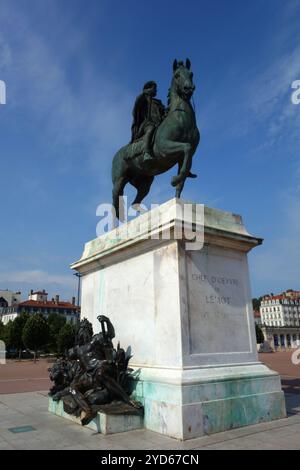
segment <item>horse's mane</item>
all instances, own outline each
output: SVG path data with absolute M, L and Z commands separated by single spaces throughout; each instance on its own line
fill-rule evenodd
M 172 86 L 168 89 L 167 100 L 167 106 L 169 107 L 171 103 L 171 95 L 172 91 L 171 90 Z
M 168 89 L 167 100 L 167 113 L 169 110 L 169 108 L 171 104 L 173 93 L 174 95 L 174 79 L 172 79 L 172 82 L 170 88 Z
M 168 109 L 171 103 L 172 97 L 172 96 L 174 85 L 174 77 L 173 75 L 171 85 L 169 89 L 168 90 L 167 99 L 167 103 Z M 184 68 L 185 66 L 183 62 L 181 60 L 179 63 L 178 61 L 177 69 L 182 67 Z

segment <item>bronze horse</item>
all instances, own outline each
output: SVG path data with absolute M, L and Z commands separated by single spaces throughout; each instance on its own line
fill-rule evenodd
M 178 164 L 178 174 L 172 178 L 171 184 L 176 188 L 176 197 L 179 198 L 183 189 L 186 178 L 190 175 L 192 160 L 200 139 L 200 134 L 196 124 L 195 113 L 190 101 L 195 89 L 193 82 L 193 74 L 190 70 L 191 64 L 188 58 L 185 63 L 174 61 L 173 66 L 173 76 L 168 97 L 168 111 L 166 116 L 155 132 L 153 144 L 153 159 L 144 163 L 143 140 L 126 145 L 119 150 L 114 157 L 112 167 L 113 195 L 113 203 L 118 219 L 120 215 L 120 209 L 119 204 L 125 187 L 128 182 L 138 190 L 133 205 L 139 205 L 149 192 L 154 176 L 161 174 Z

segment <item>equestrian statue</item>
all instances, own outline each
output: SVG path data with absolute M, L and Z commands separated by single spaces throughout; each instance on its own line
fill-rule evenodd
M 117 218 L 122 218 L 120 203 L 127 183 L 133 185 L 137 190 L 137 194 L 132 206 L 137 207 L 148 194 L 155 176 L 164 173 L 177 164 L 179 173 L 171 179 L 172 186 L 176 188 L 176 197 L 180 198 L 187 177 L 194 178 L 198 175 L 191 173 L 192 160 L 200 139 L 200 135 L 196 122 L 195 112 L 191 103 L 191 98 L 195 89 L 190 59 L 185 62 L 175 60 L 173 64 L 173 76 L 168 95 L 168 105 L 166 109 L 162 102 L 155 98 L 157 91 L 157 85 L 154 81 L 150 81 L 145 84 L 142 92 L 136 100 L 133 111 L 132 135 L 131 142 L 120 149 L 113 158 L 112 169 L 113 193 L 113 205 L 115 209 Z

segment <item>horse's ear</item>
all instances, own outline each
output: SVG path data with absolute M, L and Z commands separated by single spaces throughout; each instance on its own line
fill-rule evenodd
M 173 70 L 175 73 L 175 69 L 176 70 L 178 66 L 177 61 L 177 59 L 175 59 L 173 63 Z
M 187 57 L 186 62 L 186 67 L 189 71 L 191 67 L 191 62 Z

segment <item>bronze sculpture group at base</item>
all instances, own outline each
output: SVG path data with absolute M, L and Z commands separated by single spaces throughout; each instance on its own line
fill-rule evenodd
M 98 318 L 102 328 L 100 333 L 93 335 L 92 325 L 85 319 L 80 322 L 75 341 L 75 346 L 69 350 L 63 358 L 59 358 L 49 370 L 51 380 L 54 384 L 49 393 L 54 401 L 63 400 L 64 412 L 80 417 L 82 425 L 86 425 L 101 411 L 112 414 L 143 414 L 143 407 L 137 402 L 130 399 L 130 387 L 132 380 L 132 370 L 128 368 L 128 363 L 131 357 L 129 351 L 124 351 L 118 343 L 117 350 L 113 346 L 112 340 L 115 336 L 113 325 L 107 317 L 101 314 Z

